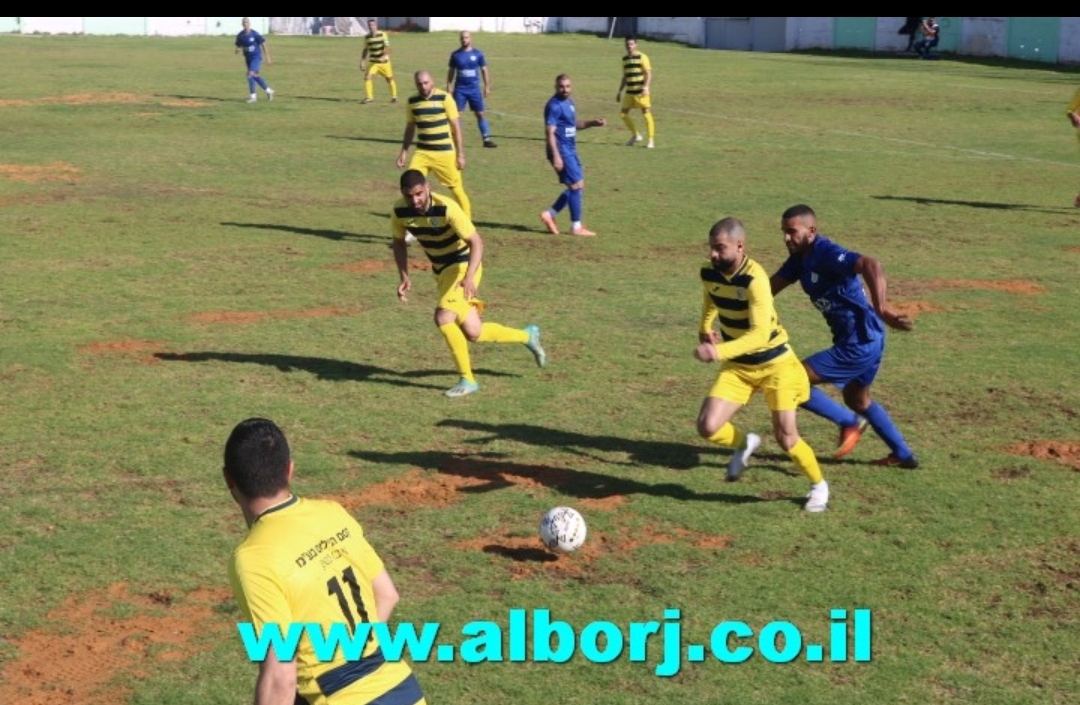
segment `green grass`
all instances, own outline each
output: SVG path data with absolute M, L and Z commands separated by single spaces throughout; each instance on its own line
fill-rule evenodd
M 1080 390 L 1071 384 L 1080 338 L 1076 306 L 1079 159 L 1063 114 L 1077 75 L 1029 65 L 818 55 L 742 54 L 643 42 L 653 62 L 657 149 L 627 149 L 615 102 L 622 45 L 584 36 L 477 36 L 496 82 L 489 113 L 500 148 L 482 150 L 472 117 L 463 117 L 468 163 L 464 180 L 487 248 L 483 289 L 488 321 L 542 325 L 550 366 L 538 371 L 525 350 L 472 345 L 482 392 L 456 401 L 441 395 L 457 379 L 431 317 L 435 286 L 418 272 L 408 306 L 395 301 L 387 213 L 397 193 L 396 154 L 405 119 L 378 79 L 375 105 L 360 105 L 359 41 L 271 37 L 275 102 L 247 105 L 242 63 L 226 39 L 0 37 L 5 78 L 0 110 L 0 370 L 4 483 L 0 487 L 0 669 L 20 669 L 26 634 L 56 627 L 66 610 L 122 581 L 132 595 L 169 594 L 182 611 L 196 589 L 227 589 L 226 562 L 245 528 L 220 479 L 220 448 L 235 422 L 253 414 L 273 417 L 292 439 L 299 494 L 349 498 L 420 467 L 428 478 L 471 483 L 445 505 L 362 504 L 355 512 L 403 593 L 396 620 L 505 623 L 511 607 L 544 608 L 580 629 L 590 620 L 649 621 L 679 607 L 687 641 L 704 642 L 715 622 L 791 620 L 809 641 L 826 638 L 830 607 L 874 610 L 872 664 L 687 663 L 674 679 L 652 675 L 659 657 L 608 664 L 415 665 L 432 703 L 612 703 L 683 702 L 805 703 L 1069 703 L 1080 690 L 1076 469 L 1006 452 L 1025 440 L 1076 444 Z M 693 361 L 706 230 L 725 214 L 745 220 L 750 254 L 771 271 L 785 258 L 778 216 L 799 201 L 816 208 L 823 232 L 884 262 L 895 302 L 931 304 L 911 334 L 893 334 L 875 390 L 921 457 L 918 472 L 869 467 L 886 450 L 872 435 L 842 462 L 823 461 L 834 499 L 825 516 L 798 511 L 805 484 L 771 440 L 739 484 L 722 483 L 726 454 L 697 440 L 692 421 L 716 371 Z M 255 675 L 232 628 L 236 606 L 221 599 L 186 659 L 155 659 L 114 677 L 131 704 L 248 701 Z M 541 110 L 560 72 L 572 75 L 579 116 L 610 120 L 578 139 L 586 171 L 585 222 L 601 236 L 588 242 L 543 234 L 537 215 L 559 192 L 543 154 Z M 581 506 L 591 529 L 585 553 L 545 565 L 528 552 L 481 550 L 531 537 L 542 512 L 560 503 Z M 439 86 L 453 34 L 409 35 L 393 37 L 399 91 L 410 95 L 412 70 L 432 68 Z M 778 299 L 780 315 L 801 355 L 829 345 L 826 325 L 795 287 Z M 836 438 L 827 422 L 803 413 L 802 434 L 824 459 Z M 744 428 L 768 429 L 768 412 L 758 398 L 736 418 Z M 17 181 L 8 167 L 52 169 L 58 180 Z M 991 290 L 988 280 L 1036 285 L 1034 294 Z M 252 322 L 214 322 L 207 314 L 250 314 Z M 695 537 L 721 537 L 728 547 L 698 547 Z M 360 262 L 387 262 L 382 270 L 350 271 Z

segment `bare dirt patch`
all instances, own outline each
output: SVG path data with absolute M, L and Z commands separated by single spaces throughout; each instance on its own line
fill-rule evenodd
M 358 273 L 374 272 L 383 270 L 391 266 L 391 262 L 384 260 L 362 260 L 360 261 L 346 264 L 334 265 L 329 265 L 329 269 Z
M 80 171 L 76 166 L 61 162 L 56 162 L 48 165 L 34 165 L 0 164 L 0 179 L 25 182 L 58 181 L 72 182 L 81 180 Z
M 210 102 L 193 99 L 179 99 L 175 100 L 166 100 L 161 102 L 161 106 L 187 108 L 194 108 L 207 107 L 214 104 Z
M 1080 253 L 1080 246 L 1063 246 L 1062 249 L 1068 252 L 1071 252 Z
M 923 301 L 913 300 L 911 301 L 902 301 L 896 302 L 892 300 L 889 304 L 889 308 L 900 314 L 912 319 L 916 318 L 921 314 L 926 313 L 939 312 L 945 309 L 929 302 Z
M 53 96 L 40 99 L 36 102 L 47 104 L 80 105 L 117 104 L 134 104 L 145 103 L 151 101 L 148 96 L 122 92 L 108 92 L 104 93 L 83 93 L 60 96 Z
M 415 468 L 399 478 L 395 478 L 368 487 L 357 493 L 334 498 L 348 509 L 352 510 L 360 507 L 372 506 L 444 507 L 460 499 L 462 489 L 483 484 L 483 480 L 472 478 L 432 473 Z
M 1042 460 L 1048 460 L 1071 466 L 1075 471 L 1080 471 L 1080 443 L 1045 441 L 1026 441 L 1006 448 L 1006 452 L 1011 454 L 1032 457 Z
M 258 311 L 230 311 L 193 314 L 188 320 L 193 323 L 204 324 L 246 324 L 272 320 L 325 317 L 349 315 L 361 312 L 360 308 L 324 307 L 300 310 Z
M 51 705 L 57 703 L 108 705 L 126 701 L 130 678 L 146 678 L 162 662 L 181 660 L 189 656 L 197 640 L 216 634 L 225 635 L 229 627 L 228 622 L 215 613 L 215 608 L 230 598 L 226 590 L 201 590 L 182 596 L 158 592 L 134 595 L 123 582 L 100 591 L 72 596 L 45 618 L 46 626 L 32 630 L 11 642 L 17 652 L 17 657 L 6 665 L 0 677 L 0 702 L 28 705 Z M 135 616 L 121 617 L 108 616 L 120 604 Z
M 956 279 L 931 279 L 929 280 L 902 280 L 890 281 L 889 286 L 890 293 L 900 298 L 915 296 L 938 291 L 972 289 L 998 291 L 1007 293 L 1031 295 L 1045 293 L 1045 288 L 1028 280 L 978 280 Z
M 152 350 L 160 350 L 165 344 L 160 341 L 139 340 L 131 339 L 120 339 L 122 340 L 98 341 L 79 347 L 78 351 L 85 354 L 136 353 Z

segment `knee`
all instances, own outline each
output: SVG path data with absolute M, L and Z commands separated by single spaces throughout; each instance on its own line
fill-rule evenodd
M 778 444 L 785 453 L 790 451 L 800 440 L 799 432 L 788 431 L 781 429 L 774 429 L 774 437 Z
M 584 180 L 573 183 L 569 187 L 569 189 L 575 191 L 584 191 Z
M 437 327 L 441 327 L 448 324 L 456 322 L 456 316 L 453 312 L 446 309 L 440 309 L 442 308 L 436 310 L 434 317 L 434 322 Z
M 696 423 L 697 431 L 700 437 L 707 440 L 715 434 L 718 428 L 714 428 L 707 418 L 703 416 L 699 416 Z

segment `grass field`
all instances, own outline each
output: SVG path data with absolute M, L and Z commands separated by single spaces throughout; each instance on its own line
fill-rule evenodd
M 745 54 L 642 42 L 653 63 L 657 149 L 628 149 L 615 101 L 622 44 L 586 36 L 476 36 L 494 71 L 490 115 L 499 149 L 481 150 L 473 118 L 465 116 L 466 184 L 487 249 L 482 293 L 491 322 L 542 325 L 550 364 L 540 371 L 519 347 L 472 345 L 481 393 L 454 401 L 441 395 L 457 378 L 431 318 L 435 286 L 419 271 L 407 306 L 396 302 L 387 213 L 398 192 L 395 160 L 405 118 L 377 80 L 375 104 L 363 106 L 358 40 L 270 37 L 275 102 L 247 105 L 243 66 L 227 39 L 0 37 L 0 458 L 0 703 L 249 703 L 256 669 L 243 655 L 225 565 L 246 529 L 220 478 L 221 448 L 233 424 L 253 414 L 275 418 L 292 440 L 299 494 L 339 499 L 357 516 L 403 593 L 396 621 L 440 621 L 448 633 L 475 619 L 506 624 L 510 608 L 544 608 L 579 629 L 592 620 L 651 621 L 678 607 L 686 642 L 706 643 L 712 626 L 725 620 L 794 622 L 809 643 L 827 639 L 830 608 L 873 610 L 872 662 L 771 664 L 757 654 L 744 664 L 687 663 L 674 678 L 653 675 L 661 653 L 609 663 L 414 664 L 430 703 L 1073 703 L 1080 692 L 1080 395 L 1077 368 L 1080 158 L 1063 113 L 1078 75 L 1041 66 L 857 56 Z M 836 434 L 826 421 L 803 413 L 799 423 L 833 487 L 829 513 L 811 516 L 799 511 L 806 484 L 770 438 L 740 484 L 723 483 L 727 454 L 698 440 L 692 422 L 716 372 L 694 361 L 706 232 L 720 216 L 737 215 L 748 225 L 748 253 L 771 271 L 784 260 L 779 213 L 800 201 L 816 208 L 823 232 L 885 264 L 892 301 L 917 318 L 913 333 L 893 333 L 874 394 L 891 412 L 923 463 L 916 472 L 870 466 L 887 448 L 871 434 L 843 461 L 828 460 Z M 543 154 L 541 110 L 560 71 L 572 75 L 579 116 L 610 120 L 578 138 L 586 173 L 585 222 L 601 235 L 593 241 L 546 235 L 537 217 L 559 192 Z M 582 510 L 591 534 L 582 551 L 553 560 L 534 538 L 539 515 L 559 503 Z M 402 95 L 411 94 L 411 71 L 429 67 L 440 81 L 455 35 L 394 35 L 395 67 Z M 828 327 L 796 287 L 777 299 L 781 318 L 803 356 L 829 345 Z M 769 415 L 759 397 L 736 417 L 741 427 L 765 431 Z

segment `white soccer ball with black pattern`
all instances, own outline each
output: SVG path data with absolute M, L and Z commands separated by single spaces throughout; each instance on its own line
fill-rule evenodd
M 542 517 L 539 527 L 539 534 L 542 542 L 549 549 L 564 552 L 573 552 L 582 546 L 586 539 L 587 529 L 583 516 L 576 510 L 570 507 L 560 506 L 550 510 Z

